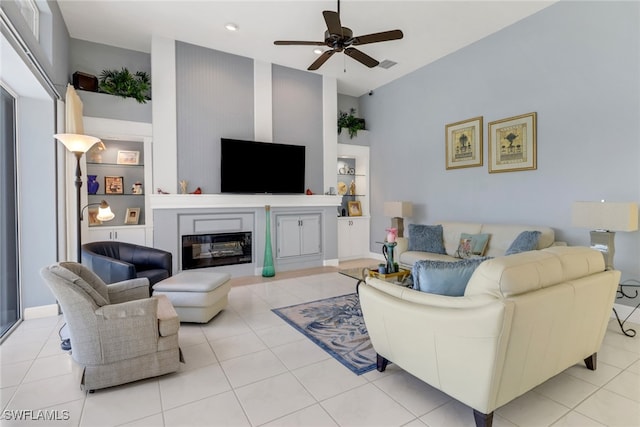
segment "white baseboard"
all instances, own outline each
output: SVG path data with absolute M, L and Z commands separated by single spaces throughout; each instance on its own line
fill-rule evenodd
M 619 304 L 614 304 L 614 308 L 615 308 L 620 318 L 620 320 L 624 320 L 631 313 L 635 306 L 631 306 Z M 631 315 L 627 321 L 637 324 L 640 324 L 640 308 Z M 611 318 L 615 318 L 615 315 L 612 310 Z
M 57 316 L 59 313 L 59 309 L 57 304 L 52 304 L 50 305 L 40 306 L 25 308 L 23 315 L 24 320 L 28 320 L 46 317 Z
M 323 261 L 323 266 L 338 267 L 339 265 L 339 260 L 337 259 L 328 259 Z

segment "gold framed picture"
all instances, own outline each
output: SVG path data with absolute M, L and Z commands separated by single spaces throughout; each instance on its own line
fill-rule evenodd
M 117 164 L 128 165 L 139 165 L 139 159 L 140 151 L 121 151 L 123 150 L 117 152 Z
M 130 225 L 136 225 L 139 223 L 140 209 L 141 208 L 127 208 L 125 216 L 125 220 L 124 223 Z
M 489 142 L 488 146 L 489 160 L 489 173 L 507 172 L 537 169 L 537 112 L 526 114 L 490 122 L 488 128 Z
M 446 170 L 452 169 L 483 166 L 483 116 L 473 118 L 445 125 L 446 141 Z
M 124 194 L 123 176 L 105 176 L 105 194 Z
M 97 217 L 99 212 L 99 208 L 88 208 L 89 227 L 90 226 L 101 225 L 102 223 Z
M 349 216 L 362 216 L 362 212 L 361 203 L 360 201 L 349 201 L 348 204 L 348 212 Z

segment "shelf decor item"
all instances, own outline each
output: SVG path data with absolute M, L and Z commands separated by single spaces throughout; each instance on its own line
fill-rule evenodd
M 97 175 L 87 175 L 88 179 L 87 184 L 87 188 L 88 194 L 92 195 L 96 194 L 99 188 L 99 183 L 97 180 Z
M 264 262 L 262 272 L 262 277 L 271 277 L 275 276 L 275 270 L 273 260 L 271 240 L 271 234 L 270 230 L 271 226 L 270 213 L 270 205 L 265 205 L 265 243 Z
M 117 164 L 126 165 L 139 165 L 139 159 L 140 151 L 121 151 L 123 150 L 117 152 Z
M 482 166 L 483 162 L 483 116 L 469 119 L 446 125 L 446 170 L 452 169 Z
M 537 113 L 534 112 L 491 122 L 490 121 L 488 134 L 489 138 L 488 150 L 489 156 L 489 173 L 507 172 L 537 169 L 537 143 L 536 139 Z
M 105 176 L 105 194 L 124 194 L 123 177 L 121 176 Z
M 362 216 L 362 212 L 361 203 L 360 201 L 350 201 L 349 200 L 348 205 L 349 216 Z
M 101 92 L 126 98 L 134 98 L 140 103 L 145 103 L 150 99 L 149 94 L 151 87 L 151 81 L 148 73 L 142 71 L 138 71 L 133 75 L 127 68 L 123 67 L 120 71 L 114 70 L 103 70 L 100 76 L 99 89 Z
M 139 222 L 140 212 L 140 208 L 127 208 L 125 216 L 125 220 L 124 223 L 128 225 L 137 225 Z

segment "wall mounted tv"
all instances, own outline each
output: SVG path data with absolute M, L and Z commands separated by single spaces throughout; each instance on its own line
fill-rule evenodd
M 278 194 L 296 194 L 305 192 L 305 146 L 261 142 L 221 138 L 221 193 L 232 193 L 257 194 L 263 193 Z

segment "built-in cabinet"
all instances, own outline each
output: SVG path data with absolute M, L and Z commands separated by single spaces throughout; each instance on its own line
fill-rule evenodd
M 276 215 L 276 223 L 277 235 L 276 240 L 277 258 L 283 258 L 318 254 L 322 252 L 321 218 L 321 214 L 317 213 L 312 213 L 301 215 Z
M 342 196 L 342 203 L 338 213 L 338 259 L 351 259 L 369 256 L 370 218 L 369 193 L 369 147 L 357 145 L 338 143 L 337 172 L 337 186 L 338 194 Z M 359 203 L 354 207 L 352 202 Z
M 82 196 L 83 202 L 83 242 L 115 240 L 143 245 L 148 245 L 152 243 L 151 218 L 149 207 L 148 195 L 152 190 L 151 175 L 151 138 L 139 133 L 150 130 L 150 124 L 97 118 L 85 118 L 85 133 L 101 138 L 102 143 L 95 144 L 84 156 Z M 115 216 L 111 221 L 100 222 L 96 217 L 99 205 L 102 200 L 107 202 Z M 91 181 L 97 182 L 97 191 Z

